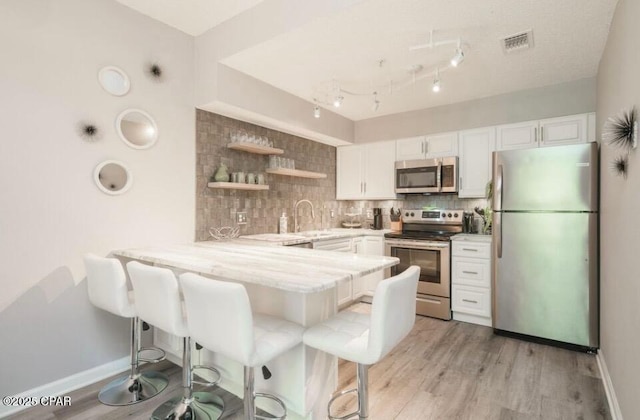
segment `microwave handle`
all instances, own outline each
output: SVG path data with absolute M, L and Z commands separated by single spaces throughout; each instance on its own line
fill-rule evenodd
M 442 170 L 442 161 L 440 160 L 438 160 L 437 166 L 436 177 L 437 187 L 437 191 L 441 191 L 442 189 L 441 182 L 442 184 L 442 178 L 441 174 Z

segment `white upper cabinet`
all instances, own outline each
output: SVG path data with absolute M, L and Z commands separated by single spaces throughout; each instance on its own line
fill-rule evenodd
M 496 143 L 497 150 L 508 150 L 555 146 L 584 143 L 588 141 L 588 114 L 575 115 L 513 124 L 497 126 Z
M 575 144 L 587 142 L 587 114 L 581 114 L 572 116 L 546 119 L 539 122 L 540 131 L 539 138 L 539 143 L 540 147 L 544 147 L 564 145 Z
M 532 148 L 537 147 L 537 139 L 538 121 L 530 121 L 526 122 L 497 126 L 496 130 L 497 144 L 497 150 L 510 150 Z
M 396 159 L 400 161 L 405 160 L 428 159 L 437 157 L 458 156 L 458 132 L 451 132 L 426 136 L 413 137 L 404 139 L 400 139 L 396 141 Z
M 363 146 L 357 146 L 343 146 L 337 148 L 337 156 L 336 169 L 337 173 L 336 190 L 337 199 L 348 199 L 354 197 L 361 197 L 363 193 L 362 175 L 363 169 L 363 161 L 362 156 Z
M 486 185 L 491 179 L 492 157 L 492 153 L 495 149 L 495 126 L 486 128 L 463 131 L 459 133 L 459 187 L 458 196 L 461 198 L 485 198 Z
M 337 200 L 366 199 L 396 199 L 395 190 L 395 181 L 396 141 L 390 141 L 358 145 L 337 147 L 337 163 L 336 196 Z

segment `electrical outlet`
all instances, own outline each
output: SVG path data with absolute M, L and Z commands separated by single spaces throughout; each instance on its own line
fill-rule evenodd
M 335 212 L 334 210 L 330 210 L 330 216 L 331 218 L 335 218 Z
M 369 208 L 367 209 L 366 210 L 366 218 L 369 219 L 373 219 L 373 210 Z
M 237 212 L 236 215 L 236 221 L 238 225 L 247 224 L 247 213 L 245 212 Z

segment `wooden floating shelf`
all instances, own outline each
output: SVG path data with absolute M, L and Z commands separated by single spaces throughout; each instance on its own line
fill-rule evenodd
M 327 178 L 327 174 L 315 172 L 300 170 L 296 169 L 280 168 L 269 168 L 265 170 L 267 173 L 281 175 L 296 177 L 307 178 L 319 179 L 323 178 Z
M 241 142 L 236 143 L 230 143 L 226 146 L 231 149 L 243 151 L 256 154 L 267 155 L 280 155 L 284 153 L 284 150 L 276 148 L 258 145 L 253 143 Z
M 209 182 L 208 185 L 209 188 L 224 189 L 249 190 L 269 190 L 269 185 L 253 184 L 238 183 L 226 182 Z

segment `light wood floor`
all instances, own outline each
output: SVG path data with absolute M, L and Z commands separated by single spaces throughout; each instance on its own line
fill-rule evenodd
M 555 420 L 574 420 L 611 419 L 595 356 L 494 335 L 490 328 L 452 321 L 447 322 L 418 316 L 412 333 L 388 356 L 369 370 L 370 395 L 370 420 L 406 419 L 411 420 L 485 420 Z M 106 381 L 72 392 L 72 407 L 54 409 L 39 407 L 25 411 L 12 418 L 45 420 L 52 419 L 148 419 L 152 411 L 171 394 L 176 392 L 180 382 L 180 368 L 164 361 L 162 366 L 171 377 L 169 388 L 163 394 L 144 403 L 129 407 L 108 407 L 97 402 L 97 392 Z M 355 388 L 355 364 L 341 361 L 339 371 L 339 389 Z M 352 411 L 356 400 L 346 395 L 339 403 L 336 415 Z M 238 407 L 240 400 L 227 394 L 224 398 L 228 406 Z M 371 306 L 358 303 L 349 309 L 367 313 Z M 242 415 L 233 415 L 227 420 L 240 420 Z

